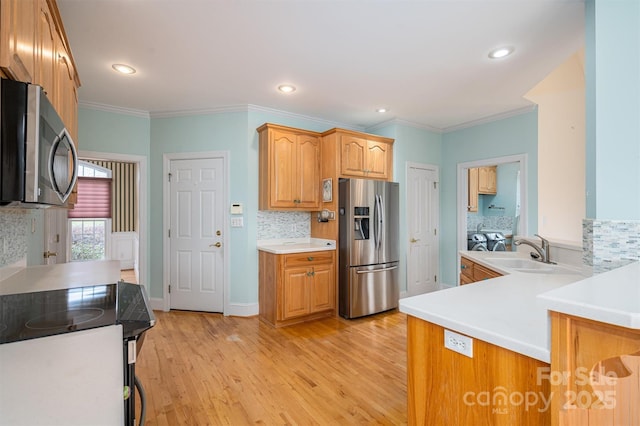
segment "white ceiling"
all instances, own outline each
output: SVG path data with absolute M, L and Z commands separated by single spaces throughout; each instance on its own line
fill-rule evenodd
M 153 116 L 198 111 L 224 110 L 253 105 L 314 117 L 363 129 L 392 119 L 444 132 L 532 107 L 522 96 L 584 44 L 584 0 L 145 0 L 57 0 L 82 83 L 79 95 L 81 103 L 105 105 L 148 112 Z M 486 56 L 491 49 L 507 45 L 514 46 L 515 54 L 500 60 L 491 60 Z M 133 76 L 118 75 L 111 68 L 112 63 L 128 63 L 138 70 Z M 275 89 L 282 82 L 293 83 L 299 90 L 287 96 Z M 390 109 L 385 115 L 374 111 L 381 105 Z

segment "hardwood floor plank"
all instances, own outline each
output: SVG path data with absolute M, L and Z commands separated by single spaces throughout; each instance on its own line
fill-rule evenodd
M 137 364 L 137 374 L 145 387 L 147 398 L 146 425 L 243 425 L 247 424 L 282 425 L 371 424 L 400 425 L 407 423 L 406 352 L 406 316 L 395 311 L 355 320 L 332 318 L 276 329 L 260 322 L 257 318 L 225 317 L 219 314 L 174 311 L 156 312 L 157 324 L 147 334 Z

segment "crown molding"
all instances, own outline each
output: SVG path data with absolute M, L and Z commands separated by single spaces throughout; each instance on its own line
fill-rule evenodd
M 77 104 L 81 107 L 89 109 L 101 111 L 121 114 L 133 116 L 143 118 L 150 118 L 150 115 L 148 111 L 134 109 L 114 106 L 105 104 L 91 102 L 81 101 Z
M 364 131 L 364 127 L 333 121 L 291 112 L 274 109 L 272 108 L 249 104 L 247 107 L 248 111 L 253 112 L 262 112 L 286 118 L 299 119 L 309 121 L 328 126 L 328 129 L 335 128 L 340 128 L 357 131 Z
M 453 126 L 447 127 L 442 130 L 443 133 L 447 133 L 488 123 L 508 118 L 527 113 L 531 112 L 535 110 L 537 106 L 536 104 L 526 106 L 501 113 L 484 117 L 479 119 L 470 121 Z
M 202 115 L 209 115 L 225 113 L 248 112 L 248 105 L 230 105 L 230 106 L 207 108 L 186 110 L 164 111 L 156 111 L 150 112 L 151 118 L 169 118 Z
M 373 132 L 386 127 L 393 125 L 398 125 L 406 127 L 410 127 L 418 129 L 425 130 L 440 134 L 443 133 L 443 129 L 431 126 L 397 118 L 392 119 L 388 120 L 367 128 L 366 129 L 367 132 Z

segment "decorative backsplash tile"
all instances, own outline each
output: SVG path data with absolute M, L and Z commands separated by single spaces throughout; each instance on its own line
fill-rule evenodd
M 473 231 L 477 230 L 478 225 L 482 225 L 482 228 L 487 229 L 492 229 L 509 230 L 513 231 L 515 219 L 513 216 L 484 216 L 476 214 L 471 214 L 467 213 L 467 231 Z
M 588 266 L 593 266 L 593 273 L 599 273 L 614 269 L 640 259 L 640 221 L 623 221 L 584 219 L 583 224 L 583 263 Z
M 2 209 L 0 212 L 0 245 L 0 267 L 10 265 L 25 257 L 27 253 L 27 211 L 23 209 Z
M 258 211 L 257 218 L 257 239 L 261 240 L 289 238 L 310 238 L 310 218 L 311 214 L 308 212 L 284 212 Z

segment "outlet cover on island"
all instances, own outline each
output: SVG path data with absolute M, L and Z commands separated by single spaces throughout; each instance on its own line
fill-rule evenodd
M 243 227 L 243 218 L 242 216 L 240 217 L 232 217 L 231 220 L 231 227 Z
M 460 353 L 468 357 L 473 358 L 473 339 L 469 337 L 453 332 L 449 330 L 444 330 L 444 346 L 449 349 L 456 352 Z

